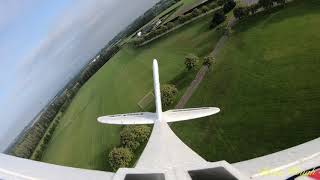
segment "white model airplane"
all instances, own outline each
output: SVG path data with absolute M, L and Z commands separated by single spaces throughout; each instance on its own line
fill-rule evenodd
M 258 180 L 320 180 L 320 138 L 308 142 L 298 146 L 269 155 L 233 164 L 229 164 L 227 161 L 208 162 L 183 143 L 174 133 L 170 128 L 167 123 L 192 119 L 208 116 L 219 112 L 220 108 L 210 107 L 171 110 L 162 112 L 158 67 L 158 63 L 154 59 L 153 64 L 154 92 L 156 101 L 156 113 L 143 112 L 106 116 L 97 118 L 99 122 L 109 124 L 154 124 L 152 133 L 144 150 L 134 168 L 121 168 L 115 173 L 90 170 L 59 166 L 0 154 L 0 180 L 9 180 L 13 179 L 34 180 L 46 179 L 53 180 L 71 180 L 75 179 L 80 180 L 186 180 L 247 180 L 251 179 Z

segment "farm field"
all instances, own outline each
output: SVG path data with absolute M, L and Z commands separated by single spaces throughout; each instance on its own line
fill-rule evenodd
M 153 58 L 157 58 L 159 62 L 160 72 L 160 79 L 163 84 L 172 81 L 176 82 L 181 93 L 186 87 L 191 80 L 189 76 L 181 76 L 185 73 L 184 58 L 188 53 L 193 53 L 201 57 L 208 55 L 212 50 L 219 38 L 219 34 L 208 28 L 211 16 L 202 19 L 167 35 L 143 47 L 137 49 L 127 45 L 108 62 L 82 87 L 61 119 L 59 124 L 56 129 L 44 155 L 42 161 L 50 163 L 83 168 L 111 171 L 107 159 L 108 153 L 111 149 L 119 144 L 119 136 L 120 126 L 112 126 L 100 124 L 96 121 L 97 117 L 108 114 L 122 113 L 140 111 L 140 109 L 137 104 L 145 95 L 153 89 L 152 74 L 152 62 Z
M 286 5 L 285 9 L 276 10 L 266 13 L 262 13 L 238 23 L 235 27 L 233 33 L 218 56 L 216 62 L 188 103 L 187 107 L 208 106 L 220 106 L 221 112 L 215 116 L 186 122 L 172 124 L 173 129 L 180 138 L 195 151 L 209 161 L 225 160 L 232 163 L 264 155 L 291 147 L 319 137 L 320 127 L 320 79 L 320 36 L 319 32 L 320 26 L 320 1 L 316 0 L 303 1 L 298 0 Z

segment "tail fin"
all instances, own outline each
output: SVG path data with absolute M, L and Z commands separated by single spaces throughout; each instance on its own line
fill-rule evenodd
M 109 124 L 116 124 L 120 125 L 131 124 L 151 124 L 157 121 L 162 121 L 171 122 L 187 120 L 208 116 L 219 112 L 220 110 L 219 108 L 209 107 L 198 108 L 182 109 L 178 109 L 162 112 L 161 96 L 159 79 L 158 64 L 156 58 L 153 61 L 153 69 L 154 91 L 155 97 L 156 113 L 144 112 L 133 113 L 125 114 L 121 114 L 99 117 L 98 120 L 99 122 Z
M 158 64 L 156 59 L 154 59 L 153 62 L 153 74 L 154 86 L 155 102 L 156 108 L 157 120 L 161 121 L 162 117 L 162 105 L 161 101 L 160 84 L 159 79 Z

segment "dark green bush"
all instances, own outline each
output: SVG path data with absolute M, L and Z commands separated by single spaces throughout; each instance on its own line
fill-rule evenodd
M 142 143 L 146 142 L 150 134 L 151 130 L 152 129 L 148 126 L 144 125 L 138 125 L 136 126 L 125 126 L 120 133 L 120 137 L 121 145 L 125 147 L 129 148 L 133 151 L 137 149 L 140 145 Z
M 167 23 L 168 30 L 169 29 L 171 29 L 176 25 L 172 22 L 171 22 Z
M 260 6 L 261 7 L 266 8 L 264 9 L 269 9 L 273 6 L 274 2 L 273 0 L 259 0 L 258 3 Z
M 236 2 L 233 0 L 229 0 L 226 2 L 225 3 L 223 7 L 223 10 L 225 14 L 229 12 L 236 6 Z
M 178 92 L 177 88 L 174 85 L 170 84 L 165 84 L 161 86 L 161 97 L 162 105 L 165 109 L 166 108 L 174 103 L 175 100 Z
M 226 0 L 218 0 L 217 3 L 218 6 L 220 6 L 224 5 L 225 1 Z
M 234 17 L 237 17 L 235 18 L 240 19 L 248 16 L 249 14 L 249 9 L 245 7 L 238 7 L 233 10 Z
M 210 26 L 210 28 L 214 28 L 218 25 L 225 21 L 226 19 L 224 12 L 220 10 L 216 11 L 218 12 L 215 12 L 212 20 Z
M 204 60 L 203 65 L 210 66 L 211 66 L 215 59 L 213 56 L 209 55 L 209 56 L 204 57 Z
M 129 167 L 130 163 L 134 157 L 134 155 L 132 151 L 128 148 L 125 148 L 122 147 L 118 148 L 113 148 L 111 152 L 110 151 L 108 158 L 109 156 L 109 161 L 111 168 L 115 171 L 120 168 L 127 167 Z
M 209 11 L 209 7 L 205 5 L 201 7 L 202 14 L 203 13 L 205 13 Z
M 196 9 L 193 9 L 192 13 L 192 17 L 196 17 L 200 15 L 201 14 L 201 10 L 198 9 L 198 8 L 194 8 Z
M 187 70 L 191 70 L 196 69 L 199 65 L 199 59 L 196 55 L 192 54 L 190 54 L 186 56 L 185 59 L 185 65 Z

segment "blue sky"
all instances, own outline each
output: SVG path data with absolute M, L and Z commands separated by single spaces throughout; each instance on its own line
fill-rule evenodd
M 150 7 L 155 4 L 158 0 L 64 0 L 47 1 L 39 0 L 4 0 L 0 2 L 0 55 L 1 53 L 0 65 L 0 151 L 4 150 L 21 131 L 49 101 L 88 61 L 92 57 L 110 40 L 121 30 Z

